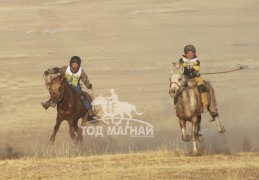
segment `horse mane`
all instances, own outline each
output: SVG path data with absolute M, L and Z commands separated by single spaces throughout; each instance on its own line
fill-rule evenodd
M 69 84 L 65 77 L 66 76 L 60 75 L 59 75 L 55 77 L 51 80 L 51 83 L 56 80 L 61 80 L 62 78 L 64 79 L 60 82 L 63 84 L 66 84 L 67 85 L 72 89 L 71 85 Z
M 51 80 L 51 85 L 53 82 L 54 81 L 60 80 L 63 78 L 62 82 L 61 80 L 61 85 L 63 84 L 68 86 L 67 87 L 73 91 L 74 92 L 71 86 L 66 79 L 65 76 L 61 75 L 59 75 L 55 77 Z

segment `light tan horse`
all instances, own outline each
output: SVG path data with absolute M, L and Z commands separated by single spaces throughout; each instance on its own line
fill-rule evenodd
M 186 122 L 188 121 L 192 123 L 192 130 L 193 152 L 195 154 L 197 154 L 197 140 L 200 135 L 199 134 L 200 129 L 201 115 L 203 110 L 202 105 L 200 94 L 198 90 L 197 84 L 195 82 L 187 81 L 184 75 L 178 72 L 174 72 L 171 67 L 170 87 L 169 92 L 170 96 L 174 98 L 174 105 L 176 110 L 176 114 L 179 119 L 179 121 L 182 133 L 182 140 L 186 142 L 190 140 L 186 134 Z M 223 134 L 225 131 L 224 127 L 220 123 L 216 100 L 214 91 L 210 83 L 205 81 L 205 85 L 207 90 L 209 104 L 208 109 L 212 117 L 212 121 L 216 121 L 217 127 L 217 131 Z

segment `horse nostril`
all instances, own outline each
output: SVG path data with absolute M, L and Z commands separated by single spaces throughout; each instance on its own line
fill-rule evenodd
M 169 90 L 169 93 L 175 94 L 177 92 L 173 89 Z

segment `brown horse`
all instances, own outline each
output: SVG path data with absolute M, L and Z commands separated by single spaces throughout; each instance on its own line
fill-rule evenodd
M 193 153 L 196 154 L 197 152 L 197 140 L 200 136 L 199 132 L 200 130 L 201 114 L 203 111 L 201 99 L 196 83 L 190 81 L 186 84 L 185 76 L 178 72 L 174 72 L 171 68 L 170 87 L 169 93 L 174 99 L 174 104 L 179 121 L 182 133 L 182 139 L 186 142 L 190 140 L 186 134 L 186 122 L 189 121 L 192 123 L 192 131 L 193 149 Z M 208 109 L 212 117 L 212 121 L 216 121 L 217 127 L 218 132 L 222 133 L 226 132 L 224 128 L 220 123 L 217 106 L 215 95 L 214 91 L 210 83 L 205 81 L 205 85 L 207 89 L 208 93 L 208 100 L 209 102 Z
M 56 134 L 63 120 L 67 120 L 68 122 L 69 127 L 69 131 L 71 138 L 77 142 L 82 142 L 83 137 L 82 134 L 82 129 L 78 127 L 78 121 L 81 117 L 82 119 L 82 123 L 88 121 L 89 119 L 89 115 L 82 101 L 79 96 L 71 87 L 67 82 L 63 76 L 59 76 L 51 80 L 49 87 L 49 91 L 52 101 L 56 103 L 57 105 L 57 112 L 56 123 L 54 127 L 54 131 L 50 139 L 49 143 L 52 144 L 54 143 Z

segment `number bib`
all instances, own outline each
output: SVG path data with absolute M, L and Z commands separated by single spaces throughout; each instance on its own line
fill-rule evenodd
M 73 73 L 70 68 L 70 66 L 68 66 L 65 73 L 65 77 L 69 84 L 74 85 L 72 86 L 77 86 L 79 82 L 82 71 L 82 67 L 80 67 L 77 73 Z

